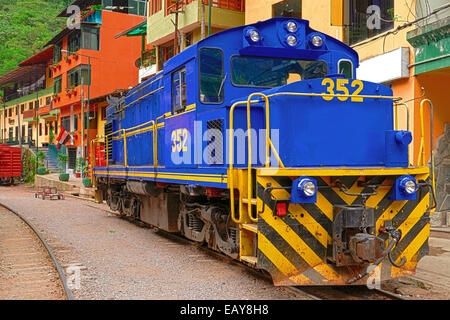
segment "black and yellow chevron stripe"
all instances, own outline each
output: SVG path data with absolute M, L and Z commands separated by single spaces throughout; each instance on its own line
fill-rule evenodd
M 267 186 L 278 187 L 289 187 L 297 177 L 279 176 L 257 176 L 258 211 L 264 210 L 258 217 L 258 238 L 257 267 L 266 270 L 271 274 L 276 285 L 330 285 L 345 284 L 358 273 L 364 271 L 360 268 L 337 267 L 327 260 L 332 246 L 332 238 L 333 206 L 362 204 L 363 200 L 362 196 L 349 196 L 335 188 L 327 188 L 338 180 L 349 189 L 349 193 L 368 193 L 373 189 L 358 186 L 358 179 L 373 184 L 392 184 L 398 176 L 365 176 L 315 177 L 319 185 L 317 203 L 313 204 L 289 204 L 287 217 L 278 217 L 271 212 L 275 199 L 289 199 L 291 190 L 276 189 L 272 191 L 272 198 L 263 192 Z M 387 220 L 391 220 L 393 226 L 402 231 L 402 238 L 393 252 L 393 256 L 397 263 L 404 257 L 408 260 L 402 268 L 393 267 L 387 259 L 381 263 L 381 281 L 414 272 L 419 259 L 428 253 L 429 221 L 429 189 L 424 187 L 419 190 L 417 200 L 411 201 L 393 201 L 388 199 L 392 186 L 378 186 L 376 195 L 367 198 L 366 205 L 375 209 L 377 233 Z M 417 180 L 427 180 L 428 174 L 415 175 Z M 364 284 L 367 279 L 361 279 L 359 284 Z

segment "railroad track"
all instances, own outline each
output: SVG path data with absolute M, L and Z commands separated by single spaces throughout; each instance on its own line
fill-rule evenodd
M 378 289 L 370 289 L 365 286 L 357 285 L 359 286 L 332 286 L 326 287 L 322 286 L 302 287 L 289 287 L 290 290 L 298 293 L 303 294 L 314 300 L 404 300 L 401 296 L 384 290 Z
M 314 300 L 406 300 L 399 295 L 380 289 L 369 289 L 368 287 L 359 285 L 357 286 L 316 286 L 294 287 L 284 287 L 297 294 L 300 294 Z M 114 212 L 109 210 L 101 209 L 120 218 L 128 221 L 140 227 L 151 228 L 158 234 L 170 240 L 183 244 L 194 246 L 211 256 L 221 260 L 225 262 L 233 264 L 243 268 L 247 271 L 259 277 L 272 281 L 271 277 L 263 271 L 253 268 L 248 265 L 233 259 L 219 252 L 214 251 L 194 241 L 192 241 L 176 234 L 166 232 L 162 230 L 148 225 L 140 221 L 136 221 L 126 217 L 121 217 Z M 97 209 L 99 207 L 90 206 Z
M 67 285 L 63 270 L 48 244 L 38 231 L 29 221 L 13 210 L 1 204 L 0 205 L 0 300 L 72 300 L 73 296 Z

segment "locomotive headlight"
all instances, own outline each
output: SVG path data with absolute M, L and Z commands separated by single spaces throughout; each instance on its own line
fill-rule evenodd
M 412 194 L 416 192 L 416 183 L 412 180 L 408 178 L 404 178 L 400 183 L 400 187 L 404 192 L 408 194 Z
M 317 180 L 311 177 L 306 176 L 302 176 L 292 181 L 292 189 L 290 201 L 293 203 L 301 204 L 308 203 L 317 203 Z
M 289 35 L 286 39 L 286 40 L 288 44 L 288 45 L 293 47 L 297 45 L 297 38 L 295 36 L 291 35 Z
M 305 178 L 305 179 L 300 180 L 298 184 L 298 189 L 302 192 L 303 192 L 305 196 L 310 197 L 314 196 L 316 192 L 316 187 L 313 181 L 309 179 Z
M 317 35 L 313 36 L 311 40 L 312 44 L 316 47 L 321 47 L 323 43 L 323 38 L 321 36 Z
M 290 32 L 296 32 L 297 30 L 297 24 L 295 22 L 291 21 L 289 21 L 286 25 L 287 30 Z
M 249 36 L 252 41 L 255 42 L 255 43 L 260 41 L 260 35 L 258 31 L 254 29 L 250 30 L 249 29 L 248 34 Z
M 392 192 L 388 197 L 391 200 L 399 201 L 410 200 L 417 200 L 417 195 L 418 185 L 414 176 L 410 175 L 402 175 L 396 179 L 393 187 Z

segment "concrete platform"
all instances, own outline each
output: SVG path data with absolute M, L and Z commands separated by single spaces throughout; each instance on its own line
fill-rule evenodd
M 93 199 L 95 197 L 95 193 L 94 188 L 88 188 L 84 187 L 83 183 L 81 178 L 75 178 L 74 176 L 70 176 L 69 181 L 65 182 L 59 180 L 59 174 L 48 174 L 46 175 L 36 175 L 35 180 L 35 186 L 38 187 L 45 186 L 56 187 L 58 191 L 71 195 L 78 195 L 82 197 L 91 198 Z
M 430 251 L 428 255 L 421 259 L 418 264 L 415 275 L 411 277 L 424 283 L 431 284 L 433 287 L 442 289 L 443 291 L 450 292 L 450 227 L 441 227 L 439 228 L 431 228 L 431 234 L 429 240 Z

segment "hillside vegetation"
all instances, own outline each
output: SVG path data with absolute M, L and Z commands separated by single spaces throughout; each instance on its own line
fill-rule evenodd
M 0 75 L 4 74 L 16 68 L 20 62 L 35 54 L 43 49 L 43 45 L 66 26 L 66 19 L 56 17 L 66 6 L 73 2 L 73 0 L 0 0 Z

